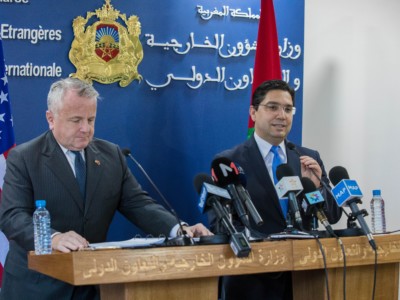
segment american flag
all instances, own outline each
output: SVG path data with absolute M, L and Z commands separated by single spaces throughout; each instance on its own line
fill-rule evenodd
M 6 161 L 9 150 L 15 146 L 15 141 L 13 127 L 13 123 L 11 111 L 10 100 L 8 89 L 8 81 L 5 67 L 5 63 L 1 37 L 0 39 L 0 196 L 1 194 L 1 189 L 3 184 L 3 180 L 6 168 Z M 5 261 L 6 256 L 9 248 L 9 244 L 7 239 L 4 234 L 0 230 L 0 290 L 1 286 L 3 272 L 3 268 Z M 1 197 L 0 199 L 0 206 L 1 204 Z

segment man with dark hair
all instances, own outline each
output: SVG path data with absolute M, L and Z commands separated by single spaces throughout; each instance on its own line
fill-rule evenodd
M 281 80 L 264 81 L 254 92 L 249 112 L 251 117 L 255 124 L 255 130 L 253 135 L 243 143 L 231 149 L 218 154 L 217 157 L 225 157 L 238 164 L 243 168 L 247 179 L 247 189 L 256 208 L 263 219 L 263 225 L 256 227 L 253 222 L 252 227 L 266 235 L 283 232 L 287 226 L 286 217 L 288 213 L 288 199 L 279 199 L 275 189 L 276 178 L 272 171 L 274 156 L 282 163 L 287 163 L 293 170 L 296 176 L 310 178 L 317 188 L 321 190 L 326 201 L 324 209 L 330 223 L 337 223 L 341 216 L 341 211 L 332 196 L 322 189 L 319 177 L 329 186 L 329 181 L 322 161 L 318 152 L 298 145 L 295 149 L 303 155 L 299 156 L 294 150 L 287 147 L 287 137 L 291 129 L 295 107 L 295 92 L 287 83 Z M 221 294 L 224 300 L 279 299 L 292 299 L 291 272 L 280 272 L 250 275 L 228 276 L 223 278 Z M 310 228 L 310 217 L 304 216 L 302 208 L 300 209 L 303 215 L 303 227 L 306 229 Z M 216 225 L 213 219 L 209 221 L 214 229 Z

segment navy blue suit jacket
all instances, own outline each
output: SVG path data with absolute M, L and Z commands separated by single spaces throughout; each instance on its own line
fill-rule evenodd
M 286 223 L 273 182 L 269 174 L 264 161 L 253 135 L 252 137 L 241 144 L 231 149 L 219 153 L 216 157 L 225 157 L 236 163 L 242 167 L 245 173 L 247 181 L 246 189 L 248 190 L 254 205 L 258 211 L 264 222 L 262 226 L 257 227 L 252 221 L 249 216 L 251 224 L 254 229 L 265 234 L 278 233 L 284 231 L 286 227 Z M 292 295 L 291 288 L 291 274 L 287 272 L 283 273 L 270 273 L 249 275 L 229 276 L 223 278 L 222 289 L 222 299 L 230 300 L 253 299 L 291 299 Z M 324 190 L 323 195 L 326 202 L 324 209 L 331 224 L 338 222 L 341 216 L 341 211 L 332 196 Z M 319 164 L 322 170 L 322 180 L 329 186 L 329 181 L 322 161 L 318 152 L 304 147 L 296 146 L 297 151 L 304 155 L 314 158 Z M 291 150 L 286 147 L 287 159 L 287 163 L 293 170 L 296 176 L 301 177 L 301 168 L 299 156 L 295 151 Z M 310 217 L 305 216 L 302 212 L 303 225 L 307 230 L 310 226 Z M 212 229 L 216 229 L 215 215 L 210 211 L 210 222 Z M 300 201 L 298 206 L 301 207 Z
M 216 157 L 225 157 L 236 163 L 242 167 L 246 175 L 247 183 L 246 187 L 256 208 L 263 219 L 263 226 L 257 227 L 252 223 L 253 227 L 259 231 L 268 234 L 282 232 L 286 227 L 286 223 L 273 182 L 269 174 L 264 161 L 253 135 L 252 137 L 241 144 L 231 149 L 219 153 Z M 325 209 L 328 219 L 331 224 L 338 222 L 341 216 L 341 211 L 332 196 L 325 191 L 322 191 L 325 201 L 326 199 Z M 322 161 L 318 152 L 301 146 L 296 146 L 297 151 L 304 155 L 314 158 L 320 164 L 322 171 L 322 180 L 329 186 L 329 181 Z M 287 163 L 293 170 L 296 176 L 301 177 L 301 169 L 300 160 L 298 154 L 293 150 L 286 148 L 287 158 Z M 304 215 L 300 201 L 299 206 L 302 213 L 303 221 L 303 225 L 306 229 L 310 228 L 310 217 Z

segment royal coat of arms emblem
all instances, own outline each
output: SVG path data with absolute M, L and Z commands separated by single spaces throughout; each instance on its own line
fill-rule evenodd
M 87 12 L 86 17 L 78 16 L 73 21 L 73 26 L 74 37 L 69 54 L 69 58 L 71 62 L 76 68 L 76 72 L 69 75 L 90 83 L 96 81 L 105 84 L 110 84 L 118 81 L 121 87 L 125 87 L 135 80 L 141 81 L 142 77 L 138 71 L 138 66 L 143 58 L 143 49 L 139 39 L 141 31 L 141 25 L 137 16 L 132 15 L 127 18 L 126 14 L 122 14 L 111 5 L 111 0 L 105 0 L 103 7 L 92 12 Z M 90 19 L 95 16 L 99 19 L 91 25 L 86 26 Z

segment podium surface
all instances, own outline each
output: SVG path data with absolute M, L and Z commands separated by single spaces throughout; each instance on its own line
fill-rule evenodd
M 331 299 L 343 299 L 343 275 L 344 257 L 337 239 L 320 239 L 327 267 L 326 273 L 324 269 L 324 258 L 316 240 L 292 240 L 255 242 L 251 243 L 252 250 L 248 258 L 239 258 L 235 256 L 229 245 L 201 245 L 177 247 L 160 247 L 137 249 L 120 249 L 72 252 L 68 253 L 54 252 L 49 255 L 36 255 L 32 251 L 28 257 L 29 268 L 74 285 L 83 285 L 96 284 L 100 285 L 102 299 L 217 299 L 219 276 L 285 271 L 292 271 L 293 281 L 294 299 L 327 299 L 325 277 L 327 273 Z M 348 299 L 355 299 L 372 298 L 372 287 L 374 271 L 375 253 L 370 246 L 366 237 L 341 237 L 344 245 L 346 264 L 346 294 Z M 375 299 L 398 299 L 398 279 L 400 256 L 400 235 L 382 235 L 375 237 L 378 249 L 377 254 L 378 263 Z

